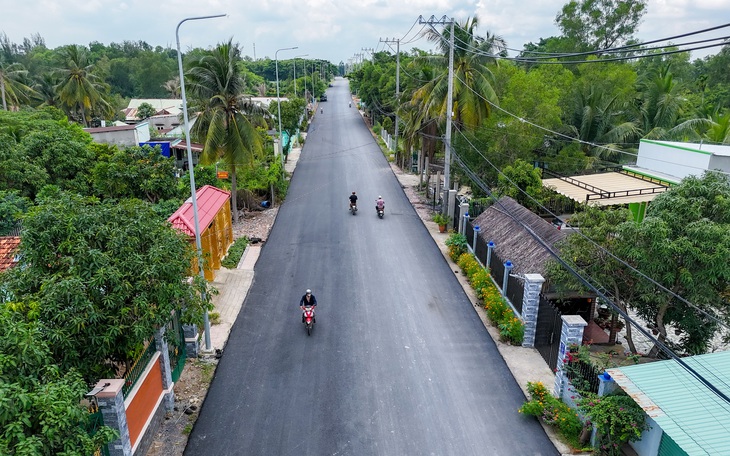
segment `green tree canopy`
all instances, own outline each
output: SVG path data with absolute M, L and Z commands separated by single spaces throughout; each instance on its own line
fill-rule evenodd
M 2 284 L 12 297 L 13 307 L 23 314 L 28 322 L 38 325 L 51 352 L 53 361 L 64 371 L 76 368 L 88 384 L 104 377 L 124 374 L 130 362 L 159 327 L 169 321 L 174 310 L 184 309 L 186 321 L 202 322 L 203 309 L 209 308 L 209 302 L 201 301 L 200 292 L 205 285 L 197 278 L 194 286 L 184 280 L 189 273 L 194 252 L 188 240 L 160 220 L 149 205 L 138 200 L 100 201 L 48 189 L 38 199 L 38 203 L 24 218 L 20 249 L 22 265 L 11 269 L 2 278 Z
M 112 429 L 104 426 L 91 435 L 87 425 L 90 415 L 81 402 L 88 389 L 85 381 L 75 369 L 63 369 L 56 365 L 40 325 L 36 322 L 29 322 L 6 306 L 0 306 L 0 330 L 4 336 L 0 340 L 0 453 L 7 456 L 61 454 L 69 456 L 88 456 L 117 437 Z

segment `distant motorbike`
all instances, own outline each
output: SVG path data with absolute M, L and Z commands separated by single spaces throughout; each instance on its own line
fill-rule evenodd
M 313 326 L 316 321 L 314 314 L 314 306 L 304 306 L 304 323 L 308 336 L 310 336 L 313 329 Z
M 351 103 L 352 102 L 348 103 L 348 107 L 352 108 L 351 107 Z
M 321 113 L 322 115 L 323 113 L 323 109 L 322 107 L 320 111 Z
M 357 204 L 355 203 L 351 203 L 350 206 L 350 210 L 352 214 L 352 215 L 356 215 L 357 209 Z
M 376 205 L 376 209 L 378 217 L 382 219 L 384 215 L 384 204 L 380 205 Z

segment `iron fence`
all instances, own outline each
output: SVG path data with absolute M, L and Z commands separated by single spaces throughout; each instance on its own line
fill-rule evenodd
M 507 294 L 506 292 L 507 297 L 512 304 L 514 308 L 521 317 L 522 314 L 522 309 L 524 290 L 524 286 L 522 282 L 518 277 L 510 275 L 508 278 Z
M 137 359 L 130 370 L 125 374 L 124 378 L 125 382 L 122 390 L 124 397 L 127 397 L 129 393 L 139 379 L 153 355 L 157 350 L 154 338 L 151 338 L 146 348 Z
M 576 389 L 581 392 L 589 392 L 597 394 L 600 382 L 598 378 L 599 373 L 597 368 L 590 363 L 580 360 L 575 360 L 565 364 L 565 369 L 566 375 Z
M 177 382 L 184 368 L 186 360 L 186 350 L 184 332 L 180 319 L 181 315 L 181 311 L 176 311 L 174 317 L 167 325 L 165 334 L 167 339 L 172 381 Z

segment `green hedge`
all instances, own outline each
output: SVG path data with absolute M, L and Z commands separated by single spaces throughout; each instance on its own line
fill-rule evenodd
M 229 249 L 227 256 L 223 259 L 221 263 L 223 267 L 230 269 L 235 269 L 240 261 L 243 254 L 248 243 L 248 237 L 243 237 L 234 241 L 234 242 Z

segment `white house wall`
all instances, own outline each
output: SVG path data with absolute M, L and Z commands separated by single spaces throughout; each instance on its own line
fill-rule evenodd
M 637 167 L 649 169 L 680 178 L 682 178 L 692 175 L 700 176 L 710 165 L 712 155 L 712 151 L 708 150 L 700 150 L 687 146 L 698 146 L 694 144 L 666 142 L 659 143 L 645 140 L 641 140 L 637 162 Z

